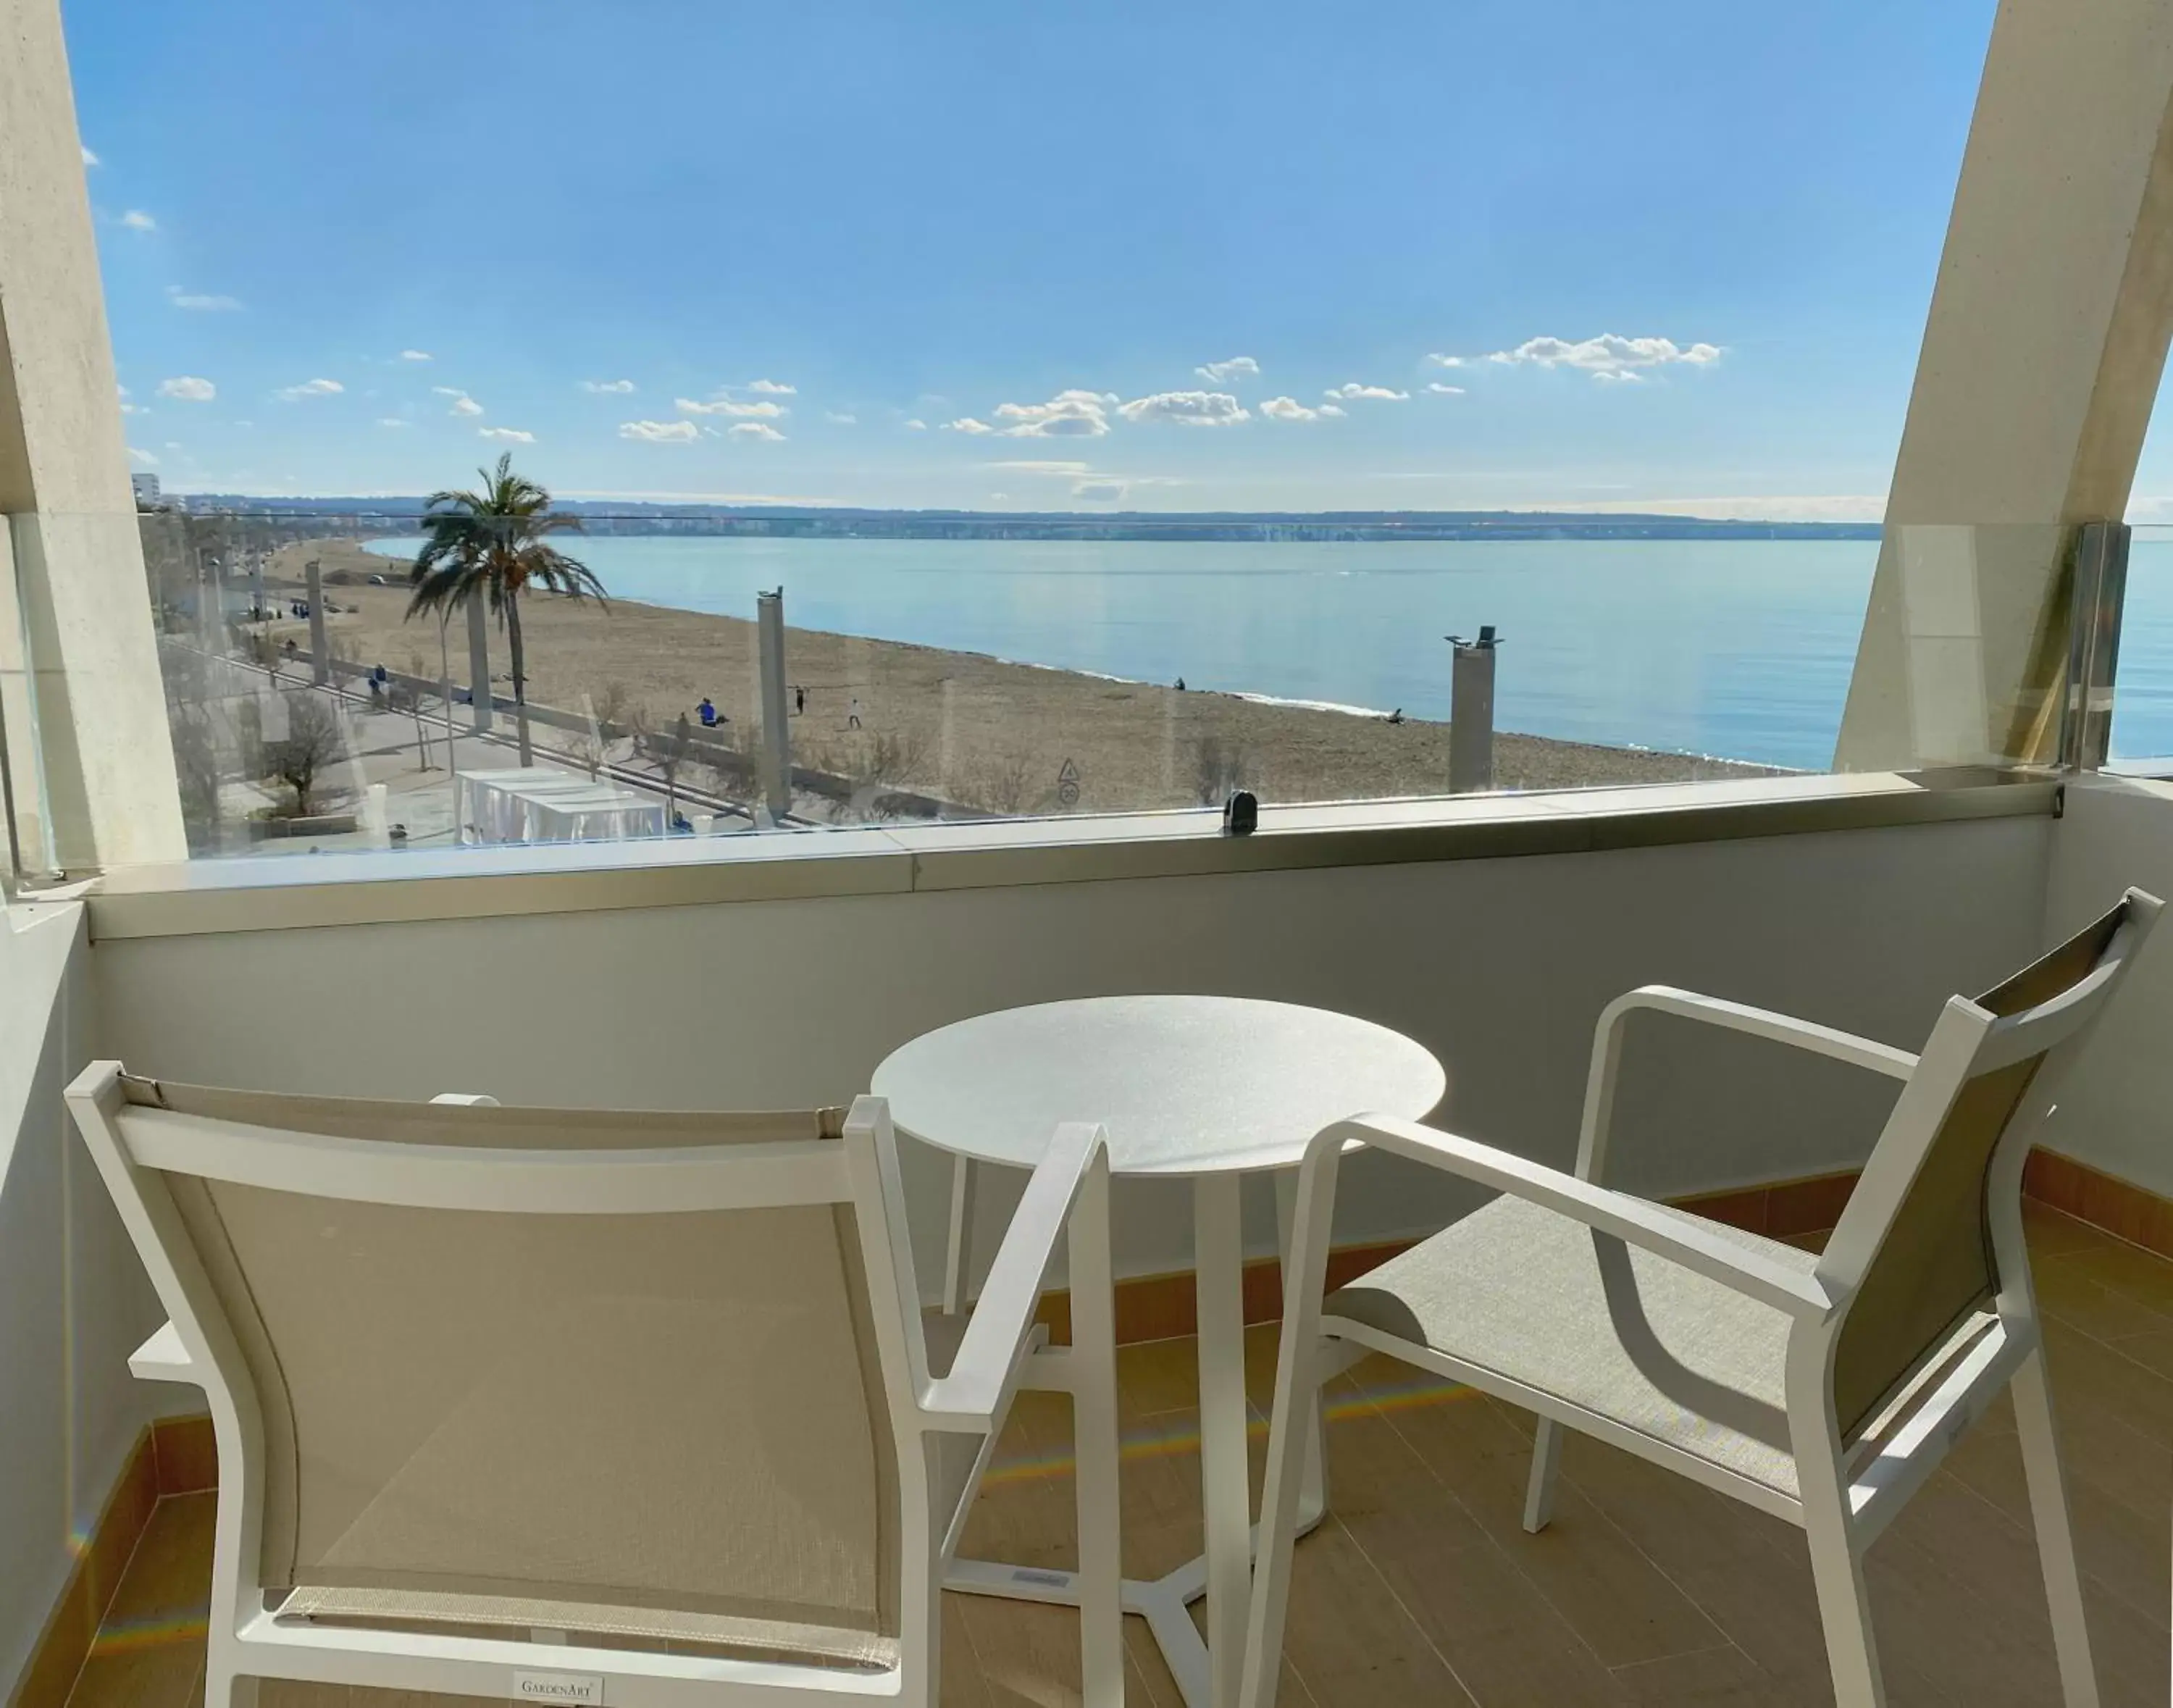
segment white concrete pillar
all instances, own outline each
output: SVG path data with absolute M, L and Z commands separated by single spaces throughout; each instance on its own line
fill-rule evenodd
M 313 682 L 321 687 L 331 684 L 333 679 L 330 654 L 321 561 L 312 558 L 305 565 L 305 596 L 309 612 L 308 618 Z
M 2067 655 L 2069 564 L 2080 523 L 2122 519 L 2173 331 L 2173 16 L 2160 0 L 2001 0 L 1965 153 L 1887 507 L 1886 530 L 1836 751 L 1837 769 L 1865 770 L 1990 762 L 2050 762 L 2059 737 L 2057 691 Z
M 14 564 L 13 602 L 0 612 L 0 628 L 19 628 L 27 643 L 49 847 L 53 859 L 68 870 L 177 859 L 187 855 L 165 705 L 57 0 L 0 0 L 0 512 L 8 517 Z
M 759 700 L 761 723 L 760 773 L 765 803 L 774 817 L 782 819 L 790 809 L 791 768 L 782 590 L 758 592 L 758 625 L 759 651 Z

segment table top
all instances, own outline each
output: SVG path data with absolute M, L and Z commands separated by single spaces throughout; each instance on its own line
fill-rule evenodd
M 1142 995 L 1089 999 L 1030 1006 L 969 1018 L 920 1037 L 892 1053 L 875 1072 L 871 1091 L 888 1100 L 896 1127 L 938 1148 L 989 1161 L 1030 1167 L 1039 1161 L 1057 1124 L 1068 1121 L 1097 1121 L 1108 1132 L 1113 1173 L 1177 1177 L 1292 1166 L 1322 1127 L 1361 1112 L 1420 1118 L 1432 1112 L 1447 1088 L 1443 1068 L 1425 1048 L 1384 1026 L 1324 1010 L 1246 999 L 1188 995 Z

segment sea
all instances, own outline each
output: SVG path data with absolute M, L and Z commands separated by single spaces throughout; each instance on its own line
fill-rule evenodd
M 752 618 L 757 590 L 783 588 L 788 625 L 989 655 L 1016 662 L 1372 713 L 1442 719 L 1449 712 L 1452 636 L 1496 628 L 1496 727 L 1560 739 L 1693 753 L 1814 771 L 1830 766 L 1879 547 L 1858 540 L 1303 542 L 928 541 L 595 536 L 577 550 L 615 598 Z M 2133 547 L 2112 743 L 2116 759 L 2173 756 L 2173 539 L 2138 534 Z M 412 557 L 417 540 L 373 541 L 386 556 Z

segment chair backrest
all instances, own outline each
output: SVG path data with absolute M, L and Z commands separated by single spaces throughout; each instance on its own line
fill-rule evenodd
M 1849 1285 L 1854 1296 L 1834 1348 L 1834 1401 L 1843 1440 L 1852 1441 L 1918 1372 L 1938 1359 L 2009 1287 L 2029 1285 L 2023 1253 L 1996 1237 L 2003 1208 L 2019 1217 L 2021 1165 L 2033 1135 L 2052 1107 L 2069 1059 L 2100 1015 L 2160 910 L 2156 898 L 2131 889 L 2118 905 L 2037 962 L 1974 1000 L 1956 996 L 1947 1004 L 1821 1259 L 1820 1271 Z
M 592 1611 L 596 1628 L 658 1634 L 632 1610 L 692 1615 L 684 1635 L 791 1657 L 888 1666 L 898 1652 L 901 1554 L 897 1442 L 867 1269 L 884 1246 L 865 1243 L 839 1110 L 774 1115 L 634 1113 L 407 1104 L 208 1090 L 124 1076 L 93 1146 L 128 1216 L 130 1192 L 168 1269 L 160 1287 L 186 1341 L 193 1331 L 262 1439 L 258 1581 L 269 1592 L 365 1592 L 392 1604 L 479 1597 L 504 1625 L 561 1623 L 532 1606 L 569 1603 Z

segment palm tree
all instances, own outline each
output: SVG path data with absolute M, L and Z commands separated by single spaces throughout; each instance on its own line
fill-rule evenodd
M 580 517 L 553 510 L 550 493 L 539 484 L 512 471 L 509 452 L 490 470 L 478 470 L 482 484 L 477 491 L 439 491 L 430 495 L 423 521 L 428 537 L 410 572 L 412 593 L 407 616 L 434 610 L 447 615 L 480 597 L 504 625 L 508 638 L 522 764 L 533 762 L 526 697 L 526 676 L 519 599 L 529 588 L 607 602 L 601 582 L 585 565 L 556 549 L 549 536 L 582 529 Z M 475 693 L 488 694 L 488 683 L 475 684 Z

